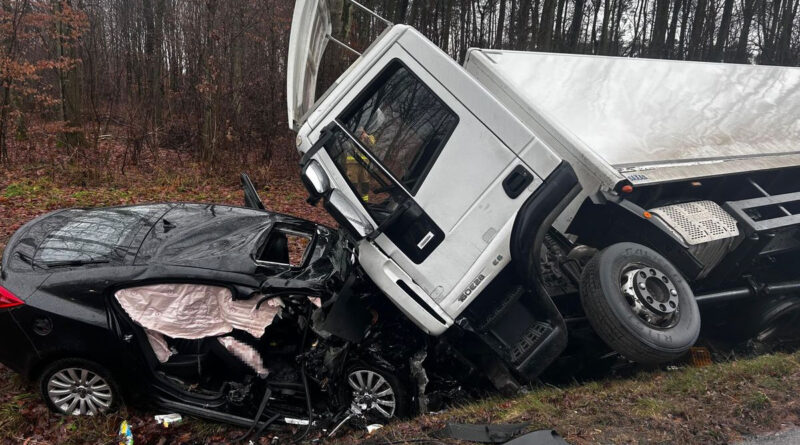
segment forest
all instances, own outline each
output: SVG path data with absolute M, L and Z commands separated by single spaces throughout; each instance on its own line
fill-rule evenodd
M 143 156 L 157 159 L 163 150 L 179 151 L 202 165 L 285 164 L 296 159 L 286 121 L 285 86 L 286 58 L 293 7 L 292 0 L 0 0 L 0 166 L 36 162 L 90 163 L 99 168 L 107 167 L 111 157 L 99 148 L 112 139 L 120 152 L 122 167 L 136 165 Z M 361 2 L 391 23 L 410 23 L 460 62 L 470 47 L 480 47 L 717 62 L 798 66 L 800 59 L 799 0 L 365 0 Z M 336 39 L 362 51 L 387 25 L 345 0 L 330 0 Z M 353 59 L 352 53 L 340 46 L 329 45 L 320 82 L 330 83 Z

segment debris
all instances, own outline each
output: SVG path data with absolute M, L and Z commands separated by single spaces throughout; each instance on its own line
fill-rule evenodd
M 119 445 L 133 445 L 134 443 L 132 432 L 129 426 L 127 421 L 123 421 L 120 426 L 117 441 Z
M 541 430 L 526 434 L 508 442 L 504 445 L 568 445 L 568 442 L 564 439 L 554 430 Z
M 522 433 L 529 425 L 528 423 L 510 424 L 496 424 L 498 425 L 484 424 L 475 425 L 467 424 L 454 424 L 448 423 L 445 428 L 441 433 L 443 437 L 459 440 L 483 443 L 493 443 L 498 444 L 505 443 Z
M 691 365 L 695 367 L 704 367 L 712 365 L 712 361 L 710 352 L 708 348 L 702 347 L 693 347 L 690 349 L 691 357 Z
M 366 427 L 368 434 L 372 434 L 376 431 L 384 427 L 380 424 L 371 424 Z
M 173 424 L 181 423 L 183 419 L 181 415 L 173 413 L 174 414 L 158 415 L 155 416 L 155 421 L 160 424 L 162 424 L 166 428 Z
M 423 349 L 414 354 L 410 359 L 410 363 L 411 375 L 415 380 L 417 384 L 417 394 L 419 413 L 424 414 L 428 412 L 428 398 L 425 394 L 429 379 L 425 370 L 422 364 L 427 359 L 427 351 Z

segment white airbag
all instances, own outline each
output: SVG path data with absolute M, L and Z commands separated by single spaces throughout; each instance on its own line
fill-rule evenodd
M 258 339 L 280 311 L 280 302 L 274 299 L 262 304 L 261 309 L 256 309 L 257 297 L 248 300 L 234 301 L 230 290 L 224 287 L 192 284 L 159 284 L 119 290 L 115 296 L 119 303 L 132 320 L 146 329 L 174 338 L 189 339 L 198 339 L 228 334 L 234 329 L 246 331 Z
M 145 329 L 149 343 L 153 351 L 160 363 L 166 363 L 173 354 L 173 352 L 168 345 L 164 336 L 157 332 Z

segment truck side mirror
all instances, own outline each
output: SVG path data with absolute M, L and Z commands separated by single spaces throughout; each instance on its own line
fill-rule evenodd
M 333 189 L 326 200 L 325 207 L 332 215 L 337 220 L 341 223 L 346 222 L 352 232 L 360 237 L 365 237 L 370 235 L 375 229 L 373 226 L 363 215 L 346 197 L 343 192 L 337 189 Z
M 321 198 L 325 196 L 330 189 L 330 180 L 327 174 L 317 160 L 310 160 L 305 166 L 302 171 L 302 180 L 305 186 L 308 190 L 310 194 L 309 203 L 315 205 Z

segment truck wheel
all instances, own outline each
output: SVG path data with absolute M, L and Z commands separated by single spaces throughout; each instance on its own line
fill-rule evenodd
M 658 364 L 674 360 L 685 354 L 698 338 L 700 331 L 700 313 L 691 288 L 676 268 L 662 256 L 650 248 L 635 243 L 619 243 L 609 247 L 594 256 L 585 268 L 581 278 L 580 290 L 581 300 L 587 317 L 597 334 L 613 349 L 630 360 L 644 364 Z

